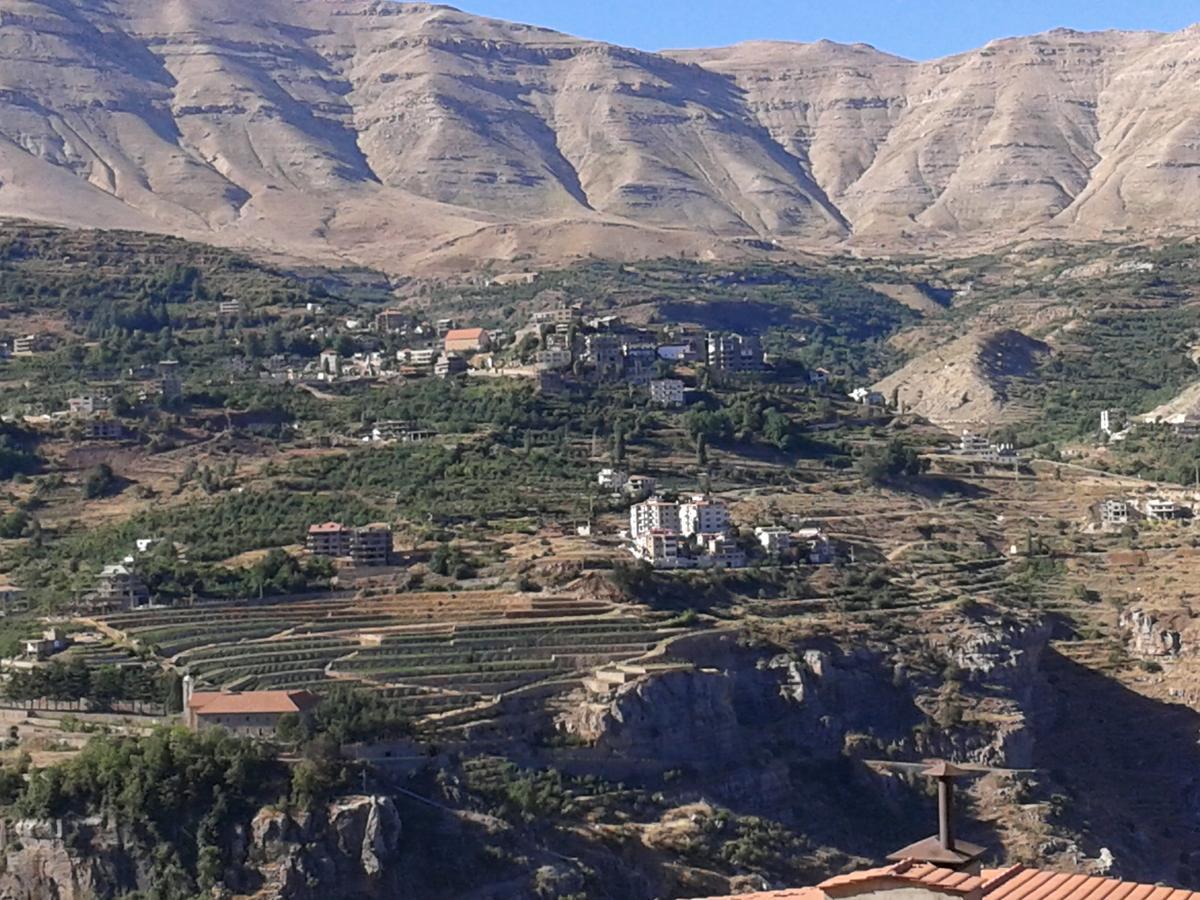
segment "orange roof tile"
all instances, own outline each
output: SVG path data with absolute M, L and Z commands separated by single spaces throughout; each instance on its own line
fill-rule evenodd
M 829 879 L 819 885 L 822 892 L 879 880 L 898 880 L 908 883 L 917 884 L 946 892 L 966 894 L 975 892 L 984 886 L 984 878 L 927 863 L 917 863 L 911 860 L 904 860 L 889 866 L 850 873 Z
M 821 900 L 822 894 L 820 890 L 816 888 L 795 889 L 760 893 L 733 895 L 720 898 L 701 898 L 701 900 Z
M 188 708 L 200 715 L 259 714 L 282 714 L 304 712 L 320 702 L 317 696 L 305 691 L 253 691 L 249 692 L 196 692 L 189 699 Z
M 1104 877 L 1044 871 L 1020 866 L 985 870 L 978 876 L 911 860 L 904 860 L 893 865 L 849 873 L 831 878 L 814 888 L 738 895 L 724 900 L 824 900 L 828 891 L 843 893 L 839 889 L 868 885 L 874 881 L 899 881 L 911 885 L 919 885 L 941 893 L 974 894 L 986 900 L 1200 900 L 1200 892 L 1152 885 L 1142 885 Z
M 1160 886 L 1138 884 L 1105 877 L 1052 872 L 1016 866 L 1010 869 L 984 870 L 984 896 L 991 900 L 1200 900 L 1200 892 Z
M 485 332 L 483 328 L 467 328 L 463 329 L 456 329 L 448 331 L 445 336 L 445 341 L 455 341 L 462 340 L 467 341 L 480 339 L 484 336 Z

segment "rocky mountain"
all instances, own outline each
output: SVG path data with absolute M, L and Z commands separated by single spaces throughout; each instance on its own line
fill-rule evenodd
M 917 414 L 953 431 L 965 428 L 985 428 L 1020 418 L 1021 410 L 1010 403 L 1009 386 L 1013 379 L 1033 375 L 1039 361 L 1050 353 L 1049 346 L 1012 329 L 1002 329 L 966 336 L 915 357 L 902 368 L 878 383 L 874 388 L 889 398 L 894 397 L 905 410 Z
M 369 0 L 9 0 L 0 11 L 0 214 L 78 225 L 161 231 L 308 257 L 337 258 L 400 270 L 431 264 L 464 267 L 486 259 L 552 261 L 581 256 L 650 256 L 684 252 L 719 256 L 779 244 L 786 248 L 850 241 L 874 247 L 948 239 L 990 241 L 1032 230 L 1090 237 L 1114 228 L 1143 232 L 1196 227 L 1200 205 L 1200 124 L 1194 87 L 1200 68 L 1200 28 L 1174 34 L 1058 32 L 1003 41 L 948 59 L 916 64 L 861 45 L 752 43 L 719 50 L 649 53 L 574 38 L 539 28 L 479 18 L 444 6 Z

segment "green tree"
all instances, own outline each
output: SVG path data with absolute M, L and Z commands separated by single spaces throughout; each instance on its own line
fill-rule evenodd
M 109 463 L 101 463 L 88 471 L 83 484 L 83 494 L 86 499 L 95 499 L 108 496 L 116 492 L 120 485 L 119 481 Z

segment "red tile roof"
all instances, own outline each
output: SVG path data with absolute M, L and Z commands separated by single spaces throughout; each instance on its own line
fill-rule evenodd
M 827 892 L 880 880 L 898 881 L 927 887 L 946 892 L 966 894 L 979 890 L 985 884 L 982 877 L 926 863 L 917 863 L 911 860 L 905 860 L 888 866 L 850 873 L 829 879 L 819 885 L 819 889 Z
M 445 341 L 449 342 L 454 341 L 476 341 L 481 340 L 485 334 L 484 328 L 467 328 L 465 329 L 456 329 L 448 331 L 445 336 Z
M 306 691 L 253 691 L 249 692 L 196 692 L 189 699 L 188 708 L 199 716 L 241 714 L 245 715 L 298 713 L 311 709 L 319 702 L 319 697 Z
M 339 523 L 331 522 L 309 526 L 309 534 L 334 533 L 338 533 L 345 530 L 345 526 Z
M 1015 866 L 1008 869 L 984 870 L 984 896 L 991 900 L 1085 900 L 1200 900 L 1200 892 L 1153 885 L 1139 884 L 1098 876 L 1072 875 Z
M 1104 877 L 1043 871 L 1018 865 L 1007 868 L 984 870 L 979 876 L 908 860 L 889 866 L 850 873 L 832 878 L 815 887 L 781 891 L 734 895 L 723 900 L 823 900 L 831 894 L 843 896 L 854 893 L 843 889 L 862 886 L 864 892 L 877 888 L 868 888 L 869 883 L 881 881 L 901 882 L 904 887 L 919 886 L 939 893 L 954 894 L 987 900 L 1200 900 L 1200 892 L 1133 883 Z

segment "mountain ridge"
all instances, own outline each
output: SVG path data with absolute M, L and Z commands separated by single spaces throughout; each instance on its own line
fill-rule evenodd
M 1115 229 L 1141 235 L 1200 226 L 1200 99 L 1192 88 L 1200 74 L 1200 32 L 1055 32 L 993 41 L 981 49 L 927 62 L 913 62 L 861 44 L 752 41 L 727 47 L 652 53 L 461 12 L 450 6 L 385 0 L 264 0 L 249 11 L 230 0 L 14 0 L 0 15 L 0 215 L 78 226 L 144 229 L 306 258 L 338 259 L 393 270 L 475 268 L 490 261 L 547 264 L 588 256 L 692 255 L 715 258 L 753 252 L 844 246 L 891 248 L 953 242 L 983 244 L 1029 234 L 1091 239 Z

